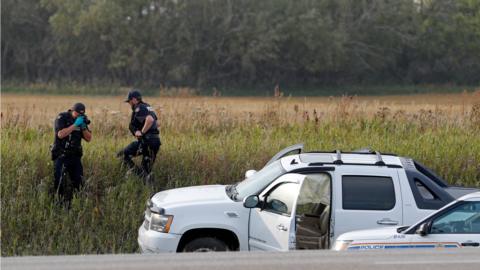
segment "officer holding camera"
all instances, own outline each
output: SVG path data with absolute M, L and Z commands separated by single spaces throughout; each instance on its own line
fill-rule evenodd
M 134 89 L 129 92 L 125 102 L 129 103 L 132 109 L 132 113 L 129 128 L 130 131 L 137 139 L 119 153 L 121 156 L 123 153 L 123 163 L 132 171 L 137 175 L 143 178 L 147 183 L 152 181 L 151 172 L 156 156 L 161 144 L 159 135 L 159 131 L 157 123 L 157 117 L 154 111 L 149 104 L 145 103 L 142 99 L 141 93 L 138 90 Z M 136 166 L 132 160 L 132 157 L 142 155 L 141 167 Z
M 60 113 L 55 120 L 55 139 L 51 150 L 54 163 L 54 187 L 56 192 L 68 202 L 70 202 L 73 196 L 72 192 L 66 192 L 66 179 L 63 179 L 65 174 L 69 175 L 71 182 L 71 188 L 73 191 L 78 190 L 83 183 L 83 167 L 81 162 L 81 158 L 83 153 L 81 143 L 82 139 L 90 143 L 92 136 L 88 126 L 91 123 L 85 114 L 85 105 L 81 103 L 75 103 L 72 108 L 65 112 Z

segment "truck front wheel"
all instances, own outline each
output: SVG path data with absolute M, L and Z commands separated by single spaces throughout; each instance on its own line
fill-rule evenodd
M 198 238 L 194 239 L 186 244 L 183 250 L 183 252 L 208 252 L 225 251 L 229 251 L 228 245 L 224 242 L 223 241 L 216 238 L 210 237 L 200 237 L 202 238 Z

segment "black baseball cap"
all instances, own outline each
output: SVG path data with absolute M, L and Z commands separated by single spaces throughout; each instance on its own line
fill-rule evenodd
M 80 114 L 84 114 L 85 112 L 85 105 L 82 103 L 75 103 L 72 108 L 73 111 L 75 111 Z
M 125 101 L 126 102 L 130 101 L 132 98 L 136 98 L 137 100 L 141 100 L 142 98 L 140 91 L 136 89 L 132 89 L 131 92 L 130 90 Z

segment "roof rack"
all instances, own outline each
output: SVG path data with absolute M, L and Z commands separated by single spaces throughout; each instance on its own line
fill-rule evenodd
M 394 164 L 387 164 L 383 161 L 382 156 L 382 155 L 386 155 L 382 154 L 378 151 L 373 151 L 370 153 L 365 152 L 360 154 L 373 154 L 377 157 L 375 163 L 345 163 L 342 159 L 342 153 L 339 149 L 334 151 L 330 152 L 321 152 L 324 153 L 335 153 L 336 155 L 335 159 L 331 162 L 316 162 L 310 163 L 307 165 L 312 166 L 322 166 L 330 164 L 341 165 L 353 165 L 374 166 L 385 166 L 393 168 L 402 168 L 402 166 Z M 359 152 L 343 152 L 343 154 L 359 154 Z M 388 155 L 394 155 L 392 154 L 387 154 Z M 316 152 L 314 153 L 318 153 L 320 152 Z M 308 152 L 311 153 L 313 152 Z
M 352 153 L 365 154 L 372 154 L 375 152 L 369 147 L 364 147 L 366 148 L 357 149 L 352 151 Z
M 331 162 L 312 162 L 314 163 L 310 163 L 307 165 L 311 167 L 314 166 L 320 166 L 333 165 L 331 164 L 338 165 L 346 165 L 365 166 L 385 166 L 389 168 L 404 168 L 400 165 L 394 164 L 388 164 L 382 165 L 370 163 L 340 163 L 342 164 Z
M 339 150 L 334 151 L 336 152 L 336 160 L 333 161 L 333 164 L 343 164 L 343 162 L 341 158 L 341 151 Z
M 341 154 L 351 154 L 366 155 L 370 155 L 375 154 L 375 151 L 366 148 L 364 149 L 357 149 L 353 151 L 341 151 Z M 336 153 L 337 151 L 338 150 L 330 151 L 326 150 L 324 151 L 312 151 L 302 152 L 302 154 L 316 153 L 320 154 L 325 153 Z M 386 156 L 397 156 L 398 158 L 398 155 L 394 153 L 381 153 L 381 155 Z
M 377 159 L 375 163 L 375 165 L 381 166 L 385 166 L 386 165 L 382 158 L 381 154 L 379 153 L 381 152 L 375 151 L 375 154 Z

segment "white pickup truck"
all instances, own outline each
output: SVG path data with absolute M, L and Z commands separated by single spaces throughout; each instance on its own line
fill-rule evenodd
M 143 253 L 249 250 L 285 251 L 295 249 L 328 249 L 340 234 L 354 230 L 388 226 L 409 225 L 463 195 L 477 190 L 450 186 L 427 168 L 411 159 L 388 154 L 366 151 L 343 153 L 339 151 L 303 153 L 303 144 L 298 144 L 285 149 L 276 155 L 259 171 L 247 171 L 245 180 L 233 185 L 215 185 L 186 187 L 159 192 L 148 201 L 143 224 L 139 228 L 138 243 Z

